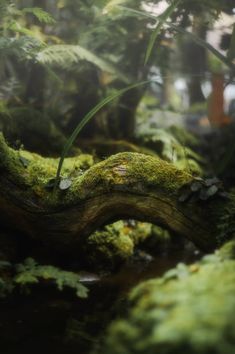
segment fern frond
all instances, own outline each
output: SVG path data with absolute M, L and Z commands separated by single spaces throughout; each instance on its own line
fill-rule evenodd
M 42 48 L 42 44 L 38 39 L 28 36 L 22 36 L 17 38 L 15 37 L 10 37 L 8 38 L 0 37 L 0 52 L 2 57 L 5 57 L 9 55 L 14 55 L 19 58 L 22 59 L 34 59 L 35 56 L 38 51 Z
M 27 36 L 31 36 L 33 37 L 35 36 L 34 32 L 25 27 L 23 27 L 20 23 L 16 21 L 12 21 L 8 26 L 8 29 L 14 32 L 22 34 Z
M 18 91 L 19 91 L 21 86 L 19 80 L 14 77 L 11 77 L 6 80 L 2 82 L 1 81 L 0 90 L 0 101 L 3 100 L 0 103 L 0 114 L 3 113 L 8 114 L 9 112 L 5 101 L 17 95 Z
M 40 265 L 36 263 L 34 259 L 28 257 L 23 264 L 17 264 L 17 270 L 18 274 L 14 277 L 14 283 L 24 287 L 37 283 L 43 280 L 48 281 L 52 281 L 56 284 L 57 288 L 61 291 L 67 287 L 75 290 L 77 296 L 81 298 L 86 298 L 88 295 L 88 289 L 82 284 L 81 284 L 79 275 L 75 273 L 69 271 L 65 271 L 59 268 L 53 266 L 47 265 Z
M 43 64 L 56 65 L 61 67 L 65 69 L 71 69 L 72 65 L 77 63 L 83 60 L 87 61 L 93 64 L 102 70 L 114 75 L 126 83 L 129 82 L 128 78 L 122 73 L 112 64 L 86 49 L 78 45 L 52 45 L 39 52 L 36 58 L 37 61 Z
M 11 2 L 8 0 L 0 0 L 0 5 L 1 17 L 3 13 L 4 16 L 4 14 L 7 10 L 7 9 Z
M 0 24 L 2 25 L 4 22 L 6 15 L 10 12 L 9 10 L 14 6 L 10 0 L 0 0 Z
M 54 24 L 56 22 L 54 18 L 47 12 L 42 9 L 37 7 L 32 7 L 34 8 L 24 8 L 23 11 L 24 13 L 28 13 L 33 15 L 42 23 L 50 24 Z

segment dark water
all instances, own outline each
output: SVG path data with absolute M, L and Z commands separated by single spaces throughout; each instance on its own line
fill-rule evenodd
M 80 354 L 91 353 L 92 348 L 98 346 L 107 325 L 125 309 L 125 299 L 130 289 L 143 280 L 159 276 L 179 262 L 191 262 L 198 257 L 193 249 L 174 250 L 166 254 L 162 254 L 150 261 L 145 257 L 141 257 L 124 266 L 117 273 L 98 277 L 91 274 L 83 275 L 84 281 L 90 290 L 88 299 L 78 299 L 69 291 L 60 293 L 50 288 L 34 288 L 30 295 L 16 294 L 9 300 L 0 303 L 0 331 L 1 353 L 5 354 L 28 353 L 33 353 Z

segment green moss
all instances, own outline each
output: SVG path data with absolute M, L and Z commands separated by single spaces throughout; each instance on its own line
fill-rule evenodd
M 8 172 L 10 177 L 17 183 L 23 184 L 28 187 L 28 192 L 33 191 L 44 204 L 49 205 L 72 205 L 92 195 L 96 195 L 101 191 L 119 190 L 126 191 L 129 189 L 133 192 L 141 193 L 147 189 L 149 190 L 158 188 L 159 190 L 169 194 L 176 193 L 181 186 L 191 181 L 192 177 L 187 173 L 176 168 L 171 164 L 164 161 L 158 158 L 137 153 L 130 153 L 126 152 L 115 155 L 93 166 L 94 162 L 92 156 L 82 154 L 77 157 L 67 158 L 62 169 L 62 176 L 71 178 L 72 186 L 66 191 L 59 191 L 53 196 L 51 192 L 46 189 L 48 182 L 55 177 L 58 163 L 58 159 L 48 158 L 44 158 L 39 155 L 22 150 L 16 151 L 8 147 L 5 142 L 2 136 L 0 138 L 0 165 Z M 89 167 L 88 171 L 84 172 Z
M 19 156 L 17 152 L 9 147 L 7 145 L 2 134 L 0 134 L 0 169 L 7 173 L 10 178 L 15 179 L 21 184 L 26 184 L 25 173 L 23 166 L 19 158 Z
M 235 349 L 235 319 L 234 315 L 235 307 L 235 260 L 225 260 L 217 254 L 205 257 L 202 262 L 189 266 L 181 264 L 176 268 L 166 273 L 162 278 L 146 281 L 132 291 L 130 298 L 132 305 L 126 320 L 118 320 L 111 325 L 108 332 L 105 347 L 101 353 L 126 354 L 144 353 L 153 354 L 157 353 L 174 354 L 185 352 L 192 354 L 232 354 Z
M 151 235 L 152 229 L 151 224 L 139 222 L 136 222 L 135 225 L 129 225 L 128 222 L 119 221 L 109 225 L 105 226 L 104 230 L 95 232 L 88 237 L 86 244 L 86 253 L 88 254 L 90 261 L 94 264 L 98 264 L 114 266 L 118 263 L 125 261 L 131 257 L 134 253 L 135 246 Z
M 131 158 L 133 159 L 129 169 L 129 175 L 133 180 L 134 182 L 137 181 L 141 182 L 144 178 L 148 186 L 149 185 L 157 186 L 170 192 L 174 192 L 184 184 L 191 180 L 191 176 L 184 172 L 180 171 L 171 164 L 164 161 L 160 159 L 154 157 L 150 157 L 145 155 L 136 154 Z
M 32 191 L 39 197 L 44 198 L 47 203 L 52 198 L 52 194 L 47 191 L 46 187 L 49 181 L 55 177 L 59 159 L 49 158 L 45 158 L 35 153 L 33 153 L 23 150 L 14 150 L 7 145 L 2 134 L 0 134 L 0 166 L 16 184 L 24 185 L 25 186 Z M 87 154 L 80 154 L 79 156 L 67 158 L 64 163 L 61 173 L 61 177 L 69 177 L 72 179 L 80 178 L 77 177 L 84 173 L 84 171 L 93 165 L 94 161 L 92 156 Z
M 202 170 L 199 164 L 204 162 L 202 158 L 189 147 L 190 146 L 196 145 L 196 139 L 182 127 L 172 126 L 172 131 L 170 130 L 155 128 L 151 127 L 147 125 L 142 126 L 139 136 L 144 145 L 150 148 L 154 151 L 164 160 L 173 163 L 177 168 L 188 171 L 195 174 L 200 175 L 202 174 Z
M 86 196 L 87 194 L 91 195 L 96 193 L 100 190 L 105 190 L 109 191 L 114 185 L 114 189 L 128 191 L 128 189 L 135 190 L 138 192 L 142 192 L 147 188 L 158 188 L 163 191 L 170 193 L 175 193 L 183 185 L 190 182 L 192 178 L 190 174 L 179 170 L 172 165 L 158 158 L 136 153 L 123 152 L 113 156 L 104 161 L 99 163 L 92 167 L 79 179 L 75 181 L 72 187 L 68 192 L 67 198 L 71 200 L 76 199 L 78 189 L 79 190 L 81 198 Z
M 219 256 L 220 257 L 225 260 L 228 259 L 235 259 L 235 241 L 233 240 L 230 241 L 226 243 L 221 247 L 219 251 L 217 251 L 217 252 Z
M 24 151 L 19 154 L 24 157 L 30 161 L 27 168 L 27 178 L 34 191 L 38 194 L 39 191 L 45 196 L 47 195 L 50 199 L 51 193 L 47 194 L 45 188 L 51 179 L 55 178 L 56 173 L 59 159 L 46 158 L 42 158 L 41 156 Z M 84 170 L 88 168 L 94 164 L 93 157 L 90 155 L 82 154 L 76 157 L 71 157 L 66 159 L 61 172 L 61 177 L 68 177 L 72 180 L 82 174 Z

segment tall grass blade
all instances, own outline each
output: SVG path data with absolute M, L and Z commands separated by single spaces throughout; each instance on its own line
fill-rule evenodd
M 157 26 L 153 32 L 152 32 L 148 45 L 146 52 L 144 65 L 146 65 L 151 55 L 154 45 L 161 30 L 164 24 L 174 11 L 181 1 L 182 0 L 174 0 L 171 5 L 169 5 L 165 11 L 158 17 L 159 20 Z
M 207 42 L 201 38 L 179 26 L 178 26 L 166 21 L 165 24 L 169 27 L 182 34 L 189 36 L 194 42 L 208 50 L 213 54 L 223 63 L 230 68 L 230 69 L 235 70 L 235 65 L 229 58 L 225 56 L 221 53 L 215 48 Z M 125 14 L 129 13 L 130 15 L 137 16 L 147 17 L 152 19 L 156 19 L 156 16 L 153 15 L 143 11 L 143 12 L 126 7 L 122 6 L 119 6 L 119 8 L 125 10 Z
M 80 132 L 95 115 L 98 112 L 105 106 L 122 95 L 128 91 L 139 87 L 147 84 L 151 82 L 153 82 L 153 80 L 146 80 L 148 81 L 144 81 L 134 84 L 133 84 L 112 94 L 105 98 L 101 101 L 92 109 L 88 112 L 77 126 L 71 135 L 68 139 L 65 145 L 60 158 L 57 170 L 55 182 L 55 186 L 54 191 L 59 184 L 60 176 L 64 160 L 77 137 Z
M 213 54 L 223 63 L 231 69 L 235 70 L 235 66 L 229 58 L 225 56 L 217 50 L 217 49 L 201 38 L 192 33 L 187 31 L 181 27 L 175 25 L 170 23 L 167 23 L 167 25 L 176 31 L 182 34 L 184 34 L 191 38 L 194 42 L 206 49 L 210 51 Z

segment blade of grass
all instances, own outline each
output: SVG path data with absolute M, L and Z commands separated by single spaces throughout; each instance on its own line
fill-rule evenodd
M 234 70 L 235 69 L 235 65 L 233 64 L 231 60 L 230 60 L 225 56 L 217 50 L 217 49 L 201 38 L 192 33 L 187 31 L 181 27 L 167 22 L 166 24 L 173 29 L 178 32 L 182 34 L 184 34 L 190 37 L 194 42 L 208 50 L 213 54 L 222 62 L 227 66 L 232 69 Z
M 129 86 L 114 93 L 105 98 L 101 101 L 92 109 L 88 112 L 74 130 L 70 137 L 68 139 L 63 149 L 59 162 L 56 174 L 55 182 L 54 187 L 54 192 L 57 187 L 59 183 L 60 177 L 61 172 L 64 160 L 68 153 L 68 152 L 79 134 L 83 128 L 95 115 L 95 114 L 108 104 L 128 91 L 139 87 L 147 84 L 151 82 L 153 82 L 153 80 L 146 80 L 148 81 L 143 81 Z
M 127 14 L 129 13 L 130 15 L 144 17 L 150 18 L 156 20 L 157 18 L 158 17 L 146 12 L 133 9 L 122 5 L 118 5 L 117 7 L 126 12 L 124 13 Z
M 174 11 L 181 1 L 182 0 L 174 0 L 171 5 L 168 6 L 166 10 L 161 14 L 163 15 L 158 16 L 159 22 L 158 20 L 158 24 L 154 31 L 152 32 L 147 48 L 145 58 L 144 65 L 146 65 L 151 55 L 154 45 L 159 34 L 164 24 Z
M 195 42 L 199 45 L 203 47 L 211 52 L 222 62 L 231 69 L 235 71 L 235 66 L 230 59 L 225 56 L 222 54 L 215 48 L 207 42 L 201 38 L 186 30 L 179 26 L 177 26 L 173 24 L 166 21 L 165 25 L 173 29 L 178 32 L 188 36 Z M 149 18 L 157 20 L 156 19 L 157 17 L 149 13 L 136 10 L 126 7 L 122 6 L 118 6 L 120 9 L 125 10 L 125 14 L 129 13 L 131 15 L 136 16 L 140 16 Z

